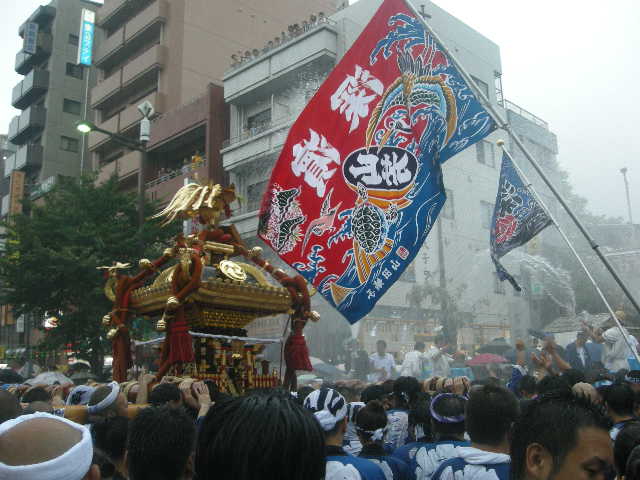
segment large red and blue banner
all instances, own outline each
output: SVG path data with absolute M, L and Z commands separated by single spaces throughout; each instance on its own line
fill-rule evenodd
M 324 82 L 292 127 L 267 187 L 260 214 L 259 235 L 280 257 L 304 276 L 351 324 L 365 316 L 411 262 L 424 242 L 445 201 L 445 194 L 440 164 L 495 130 L 495 124 L 443 50 L 402 0 L 386 0 L 356 41 Z

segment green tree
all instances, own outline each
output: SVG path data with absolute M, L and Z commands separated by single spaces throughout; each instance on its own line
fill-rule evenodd
M 4 224 L 5 253 L 0 258 L 0 280 L 3 286 L 0 296 L 2 302 L 13 306 L 16 315 L 23 314 L 30 315 L 39 324 L 46 312 L 61 312 L 59 326 L 48 332 L 41 347 L 59 350 L 69 343 L 81 357 L 91 361 L 93 371 L 100 374 L 104 355 L 110 352 L 110 342 L 106 337 L 100 318 L 112 308 L 103 291 L 105 280 L 104 272 L 96 269 L 100 265 L 111 265 L 113 261 L 130 262 L 136 269 L 138 259 L 145 257 L 154 258 L 161 254 L 164 242 L 176 233 L 175 228 L 161 228 L 157 222 L 146 222 L 141 232 L 138 228 L 136 195 L 118 191 L 118 182 L 115 177 L 98 187 L 90 176 L 78 179 L 64 178 L 41 200 L 34 202 L 27 198 L 23 203 L 24 214 L 12 216 Z M 147 215 L 152 214 L 154 206 L 148 203 L 144 208 Z

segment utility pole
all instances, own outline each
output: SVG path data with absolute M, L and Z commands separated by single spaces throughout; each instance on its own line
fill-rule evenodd
M 625 185 L 628 214 L 629 224 L 633 224 L 631 204 L 630 198 L 630 194 L 628 180 L 626 175 L 628 170 L 625 166 L 623 168 L 619 170 L 623 177 Z
M 450 341 L 449 336 L 451 332 L 449 323 L 450 323 L 448 303 L 448 297 L 446 287 L 446 274 L 445 265 L 444 244 L 442 224 L 442 216 L 438 216 L 436 221 L 437 225 L 438 253 L 439 277 L 440 300 L 441 316 L 443 331 L 448 341 Z
M 140 240 L 144 250 L 144 243 L 142 239 L 142 232 L 144 224 L 145 185 L 146 167 L 148 160 L 148 155 L 147 144 L 150 139 L 151 124 L 150 119 L 155 113 L 153 106 L 149 101 L 145 101 L 137 107 L 143 117 L 140 123 L 139 143 L 141 147 L 139 150 L 141 154 L 138 176 L 138 225 L 140 232 Z

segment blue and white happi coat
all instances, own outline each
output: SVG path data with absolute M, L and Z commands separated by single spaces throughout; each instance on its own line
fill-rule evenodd
M 431 478 L 433 480 L 509 480 L 511 463 L 509 455 L 485 451 L 471 447 L 458 447 L 459 457 L 443 462 Z
M 343 449 L 350 455 L 357 456 L 362 449 L 362 445 L 357 434 L 355 420 L 355 418 L 360 409 L 365 406 L 365 402 L 351 402 L 347 404 L 347 418 L 348 420 L 347 427 L 343 441 Z
M 448 441 L 428 444 L 424 444 L 417 450 L 414 458 L 410 466 L 410 470 L 414 473 L 416 480 L 430 480 L 442 463 L 448 460 L 460 457 L 460 448 L 465 448 Z
M 387 480 L 380 466 L 369 460 L 362 458 L 348 455 L 342 448 L 327 446 L 326 467 L 325 480 Z
M 397 457 L 386 455 L 387 456 L 373 455 L 365 455 L 361 454 L 359 458 L 365 458 L 371 461 L 380 467 L 384 474 L 387 480 L 409 480 L 411 477 L 409 470 L 408 465 Z
M 395 450 L 392 455 L 398 458 L 407 464 L 407 465 L 411 465 L 419 448 L 423 446 L 434 445 L 433 443 L 423 442 L 411 442 Z M 470 443 L 467 441 L 452 441 L 445 441 L 439 443 L 448 443 L 454 446 L 470 446 Z
M 394 451 L 405 444 L 409 434 L 409 415 L 407 410 L 399 409 L 391 409 L 387 411 L 387 418 L 388 422 L 387 431 L 384 440 L 385 449 L 390 452 Z

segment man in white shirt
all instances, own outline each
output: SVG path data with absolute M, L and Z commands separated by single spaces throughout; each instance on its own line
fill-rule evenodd
M 414 345 L 414 350 L 405 354 L 404 360 L 400 372 L 400 376 L 407 376 L 414 377 L 418 379 L 421 379 L 423 375 L 423 365 L 425 353 L 425 346 L 424 342 L 419 341 Z
M 637 351 L 638 342 L 628 331 L 623 325 L 621 329 L 617 325 L 612 317 L 604 326 L 605 331 L 595 330 L 587 325 L 585 325 L 591 336 L 594 341 L 603 344 L 602 361 L 606 369 L 612 372 L 616 372 L 622 369 L 628 369 L 629 365 L 627 359 L 634 356 L 634 352 L 630 350 L 625 337 L 629 342 L 633 349 Z M 616 312 L 616 316 L 622 325 L 625 318 L 624 312 Z
M 376 344 L 377 352 L 369 356 L 370 360 L 372 372 L 369 376 L 369 382 L 382 382 L 391 378 L 395 370 L 395 362 L 393 356 L 386 352 L 387 345 L 384 340 L 378 340 Z
M 446 353 L 447 345 L 446 339 L 442 334 L 435 337 L 435 346 L 432 346 L 425 354 L 425 358 L 429 360 L 431 363 L 432 376 L 445 377 L 450 377 L 451 369 L 450 365 L 453 361 L 453 358 Z

